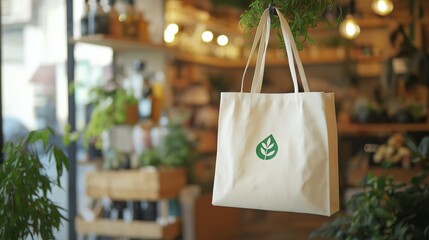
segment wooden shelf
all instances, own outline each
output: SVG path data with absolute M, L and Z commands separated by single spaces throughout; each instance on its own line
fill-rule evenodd
M 384 57 L 382 56 L 359 56 L 353 57 L 352 55 L 351 60 L 352 61 L 362 63 L 379 63 L 383 61 L 384 59 Z
M 429 18 L 417 19 L 413 19 L 410 17 L 363 17 L 361 18 L 357 18 L 356 20 L 360 27 L 363 28 L 380 28 L 387 27 L 393 23 L 397 23 L 408 24 L 413 21 L 415 22 L 419 22 L 423 24 L 429 24 Z
M 107 171 L 97 171 L 88 173 L 86 177 L 87 185 L 87 194 L 89 197 L 96 198 L 108 197 L 113 200 L 120 200 L 124 201 L 135 200 L 155 200 L 172 198 L 178 195 L 186 183 L 186 175 L 184 169 L 179 169 L 159 170 L 150 167 L 137 170 Z
M 198 25 L 203 26 L 209 30 L 225 34 L 243 35 L 243 30 L 238 23 L 238 18 L 234 21 L 228 21 L 228 19 L 217 19 L 210 15 L 210 13 L 201 9 L 196 8 L 189 4 L 184 4 L 180 1 L 166 1 L 166 22 L 169 23 L 173 22 L 183 26 L 190 26 L 194 27 Z
M 179 52 L 175 52 L 174 55 L 175 59 L 180 61 L 194 63 L 209 66 L 223 68 L 245 68 L 247 61 L 247 59 L 236 59 L 238 60 L 224 59 L 215 57 Z M 337 56 L 315 57 L 311 57 L 304 55 L 301 58 L 303 64 L 306 65 L 331 64 L 336 64 L 340 63 L 345 60 Z M 267 67 L 284 67 L 289 65 L 287 59 L 276 59 L 267 57 L 266 64 Z M 255 67 L 256 60 L 252 60 L 249 67 Z
M 366 174 L 371 173 L 375 175 L 376 176 L 393 176 L 395 181 L 401 181 L 399 182 L 409 183 L 412 178 L 418 174 L 421 170 L 419 169 L 408 169 L 396 168 L 384 169 L 380 167 L 371 167 L 373 168 L 365 169 L 357 169 L 348 171 L 347 176 L 347 184 L 350 186 L 358 186 L 360 181 Z
M 181 61 L 222 68 L 244 68 L 248 59 L 239 59 L 235 60 L 231 59 L 225 59 L 211 56 L 188 53 L 176 48 L 163 45 L 157 45 L 143 42 L 130 38 L 120 38 L 107 35 L 93 35 L 89 36 L 85 36 L 71 39 L 72 43 L 82 43 L 109 47 L 116 51 L 150 50 L 164 51 L 173 55 L 173 58 Z M 316 57 L 302 56 L 303 64 L 330 64 L 343 62 L 344 59 L 334 56 Z M 287 59 L 278 59 L 276 60 L 267 60 L 266 65 L 275 67 L 288 65 Z M 251 67 L 254 67 L 256 61 L 252 61 Z
M 116 51 L 121 51 L 144 50 L 150 50 L 165 51 L 169 51 L 169 48 L 164 45 L 160 45 L 144 42 L 138 41 L 137 39 L 131 38 L 121 37 L 117 37 L 109 35 L 99 34 L 91 35 L 79 37 L 74 38 L 70 40 L 73 43 L 82 43 L 95 45 L 109 47 Z
M 97 219 L 91 222 L 86 221 L 79 217 L 75 219 L 76 230 L 78 234 L 86 235 L 90 234 L 94 234 L 100 236 L 117 237 L 134 238 L 165 239 L 174 239 L 178 237 L 181 231 L 181 225 L 179 220 L 176 220 L 175 222 L 163 225 L 155 222 L 145 221 L 138 221 L 126 222 L 119 220 L 101 219 Z
M 424 132 L 429 131 L 429 123 L 407 124 L 393 124 L 389 123 L 371 124 L 346 123 L 339 123 L 337 126 L 338 133 L 341 134 L 388 134 L 398 132 Z

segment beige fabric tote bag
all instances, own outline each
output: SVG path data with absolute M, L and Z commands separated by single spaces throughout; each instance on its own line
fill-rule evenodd
M 239 93 L 230 92 L 221 94 L 217 154 L 212 205 L 314 214 L 330 216 L 339 210 L 338 162 L 337 150 L 337 135 L 333 93 L 310 92 L 302 64 L 289 26 L 286 20 L 276 8 L 280 20 L 294 88 L 294 93 L 274 94 L 266 94 L 260 93 L 263 79 L 264 65 L 270 30 L 270 16 L 267 8 L 262 15 L 243 76 L 242 81 L 256 46 L 260 40 L 255 72 L 250 93 L 243 93 L 243 82 Z M 294 58 L 298 69 L 304 92 L 298 92 L 298 85 L 294 62 Z

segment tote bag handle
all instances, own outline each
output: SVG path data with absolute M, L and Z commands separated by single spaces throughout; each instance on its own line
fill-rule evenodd
M 262 85 L 265 65 L 266 52 L 270 33 L 270 22 L 269 9 L 267 8 L 263 13 L 260 20 L 245 69 L 243 74 L 241 86 L 241 92 L 243 92 L 243 88 L 244 78 L 254 52 L 259 41 L 260 41 L 255 71 L 252 83 L 251 93 L 260 93 Z M 295 67 L 295 61 L 297 66 L 302 84 L 305 92 L 309 92 L 308 84 L 298 50 L 294 41 L 293 36 L 287 21 L 277 8 L 275 8 L 279 18 L 281 25 L 282 34 L 284 39 L 285 46 L 294 87 L 294 92 L 298 93 L 298 82 Z

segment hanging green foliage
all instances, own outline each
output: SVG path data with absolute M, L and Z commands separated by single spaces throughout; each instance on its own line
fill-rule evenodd
M 337 4 L 337 0 L 259 0 L 255 0 L 250 4 L 250 8 L 244 12 L 244 13 L 241 17 L 240 24 L 246 29 L 255 28 L 258 24 L 263 11 L 271 4 L 277 7 L 289 22 L 298 49 L 302 50 L 303 44 L 307 41 L 313 44 L 315 43 L 314 39 L 310 37 L 308 31 L 317 26 L 318 23 L 323 20 L 331 26 L 333 25 L 337 25 L 340 19 L 339 16 L 334 24 L 331 22 L 323 18 L 324 12 L 333 10 Z M 280 23 L 278 17 L 272 17 L 272 28 L 276 30 L 281 40 L 280 31 Z

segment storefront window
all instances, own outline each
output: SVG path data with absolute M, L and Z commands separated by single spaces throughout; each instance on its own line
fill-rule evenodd
M 62 146 L 61 135 L 68 118 L 67 103 L 66 46 L 66 2 L 54 0 L 39 1 L 17 0 L 1 0 L 2 20 L 2 55 L 1 61 L 2 67 L 1 78 L 2 82 L 3 122 L 3 133 L 4 141 L 10 141 L 26 135 L 29 131 L 49 127 L 53 128 L 56 133 L 55 144 Z M 67 210 L 67 173 L 62 178 L 62 185 L 66 189 L 54 188 L 51 195 L 52 200 Z M 67 232 L 68 224 L 64 221 L 60 229 L 56 234 L 56 239 L 67 239 Z M 50 175 L 56 176 L 55 165 L 44 160 Z

